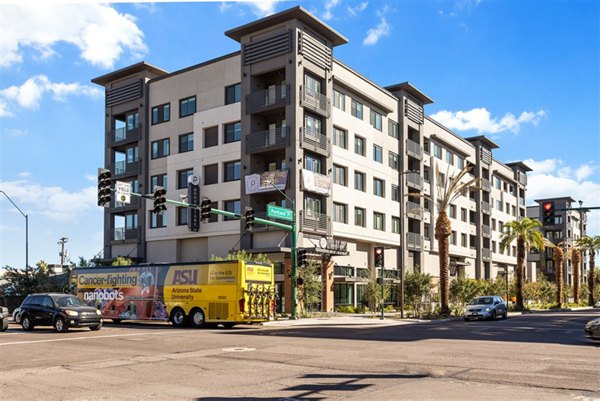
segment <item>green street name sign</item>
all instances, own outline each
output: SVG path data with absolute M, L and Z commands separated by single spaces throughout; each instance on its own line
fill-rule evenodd
M 290 209 L 280 207 L 271 205 L 267 205 L 267 216 L 269 217 L 292 221 L 294 220 L 293 215 L 293 211 Z

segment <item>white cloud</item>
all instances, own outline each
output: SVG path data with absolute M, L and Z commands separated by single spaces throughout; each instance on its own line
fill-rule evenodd
M 19 106 L 30 109 L 37 109 L 44 93 L 50 93 L 55 100 L 60 101 L 66 101 L 67 96 L 76 95 L 81 95 L 91 97 L 101 97 L 102 91 L 98 88 L 74 82 L 75 83 L 51 82 L 46 75 L 37 75 L 30 78 L 20 86 L 13 86 L 0 90 L 0 117 L 13 115 L 8 108 L 10 103 L 17 103 Z
M 485 108 L 476 108 L 466 111 L 460 111 L 454 112 L 442 110 L 430 116 L 448 128 L 462 131 L 471 130 L 475 130 L 479 133 L 486 133 L 493 134 L 508 131 L 518 133 L 522 124 L 529 123 L 537 125 L 546 114 L 545 110 L 540 110 L 536 112 L 531 112 L 527 111 L 523 112 L 517 117 L 511 113 L 506 113 L 502 118 L 492 118 L 491 113 Z
M 384 36 L 388 36 L 391 30 L 391 25 L 386 21 L 384 17 L 380 17 L 380 21 L 377 26 L 368 30 L 366 36 L 363 41 L 363 45 L 374 45 L 378 42 L 380 38 Z
M 91 3 L 58 4 L 50 2 L 22 2 L 24 3 L 3 5 L 0 15 L 0 24 L 2 31 L 0 38 L 0 67 L 7 67 L 23 62 L 25 48 L 35 49 L 42 59 L 56 55 L 55 46 L 60 42 L 65 42 L 75 46 L 80 50 L 80 57 L 90 64 L 111 69 L 124 52 L 128 52 L 135 58 L 139 58 L 147 51 L 142 32 L 135 23 L 135 18 L 128 14 L 121 14 L 108 5 Z
M 328 0 L 325 2 L 324 9 L 325 9 L 322 18 L 326 21 L 330 20 L 334 17 L 332 11 L 339 3 L 339 0 Z
M 359 13 L 363 11 L 367 8 L 369 3 L 367 2 L 362 2 L 360 3 L 354 7 L 348 6 L 347 9 L 348 13 L 352 16 L 355 16 Z

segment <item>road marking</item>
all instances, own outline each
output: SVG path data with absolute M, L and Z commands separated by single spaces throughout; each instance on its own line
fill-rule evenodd
M 125 334 L 118 334 L 108 335 L 94 336 L 74 337 L 53 339 L 39 340 L 20 341 L 4 343 L 0 343 L 0 346 L 18 345 L 54 342 L 68 341 L 75 340 L 85 340 L 103 338 L 128 337 L 142 336 L 151 335 L 159 335 L 166 334 L 170 333 L 166 331 L 164 332 L 147 333 Z

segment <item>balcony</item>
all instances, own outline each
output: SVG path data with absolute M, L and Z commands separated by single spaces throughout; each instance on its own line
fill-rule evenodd
M 290 131 L 289 127 L 282 127 L 274 130 L 268 130 L 251 133 L 246 136 L 245 140 L 246 146 L 246 154 L 255 154 L 285 148 L 290 145 Z
M 422 190 L 423 186 L 423 178 L 417 173 L 409 173 L 407 174 L 406 175 L 406 182 L 408 186 L 418 190 Z
M 423 241 L 422 236 L 418 233 L 408 232 L 407 235 L 407 248 L 411 250 L 414 250 L 421 251 L 423 246 Z
M 491 236 L 491 232 L 490 227 L 489 225 L 482 225 L 482 233 L 483 237 L 485 237 L 489 238 Z
M 112 241 L 120 241 L 135 240 L 139 240 L 140 236 L 140 228 L 138 227 L 129 228 L 123 227 L 115 227 L 113 232 L 113 236 Z
M 405 205 L 406 209 L 406 213 L 407 217 L 416 219 L 421 220 L 423 215 L 422 209 L 420 204 L 414 202 L 408 201 L 407 201 Z
M 130 162 L 126 161 L 121 161 L 110 164 L 110 170 L 113 172 L 114 178 L 128 176 L 139 175 L 141 172 L 141 161 L 142 160 L 138 159 Z
M 481 204 L 481 211 L 486 214 L 490 215 L 491 213 L 491 207 L 489 202 L 482 201 Z
M 328 235 L 331 233 L 331 218 L 325 214 L 313 212 L 309 210 L 304 210 L 300 212 L 300 231 Z
M 483 250 L 482 248 L 482 259 L 485 261 L 491 261 L 491 250 L 489 249 L 484 248 Z
M 489 179 L 485 178 L 482 178 L 481 181 L 481 186 L 482 190 L 486 191 L 487 192 L 491 191 L 491 185 Z
M 123 127 L 113 130 L 109 131 L 110 139 L 110 146 L 117 146 L 134 142 L 138 141 L 140 138 L 140 126 L 131 129 L 127 129 L 127 127 Z
M 301 85 L 300 88 L 300 106 L 308 109 L 324 117 L 328 118 L 330 115 L 330 100 L 325 95 L 318 92 L 312 89 L 308 89 Z
M 329 157 L 331 148 L 331 140 L 327 136 L 320 133 L 310 128 L 306 128 L 302 127 L 300 134 L 300 145 L 301 147 L 322 155 Z
M 331 196 L 332 194 L 332 180 L 329 176 L 318 173 L 313 172 L 309 170 L 303 169 L 301 171 L 301 176 L 302 190 L 320 194 L 322 195 Z
M 266 112 L 286 106 L 290 103 L 289 89 L 289 85 L 283 85 L 281 86 L 273 86 L 267 89 L 258 91 L 250 94 L 246 96 L 246 114 L 252 114 Z
M 423 160 L 423 148 L 418 143 L 413 141 L 407 138 L 406 142 L 406 146 L 407 154 L 419 160 Z

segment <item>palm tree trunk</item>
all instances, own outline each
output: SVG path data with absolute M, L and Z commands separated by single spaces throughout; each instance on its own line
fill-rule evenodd
M 580 273 L 579 269 L 580 261 L 580 254 L 577 249 L 573 249 L 571 257 L 572 260 L 574 281 L 573 287 L 574 295 L 574 303 L 577 304 L 579 303 L 579 287 Z
M 553 250 L 553 258 L 555 265 L 556 284 L 557 288 L 556 300 L 558 308 L 562 308 L 562 302 L 563 272 L 563 266 L 564 254 L 561 248 L 557 246 Z
M 595 271 L 594 273 L 595 265 L 595 251 L 591 249 L 590 254 L 590 259 L 588 279 L 588 287 L 589 291 L 588 300 L 588 305 L 590 306 L 594 306 L 594 291 Z
M 523 292 L 523 277 L 525 258 L 525 243 L 524 238 L 520 236 L 517 240 L 517 255 L 516 278 L 516 309 L 520 311 L 524 309 Z
M 435 232 L 435 237 L 438 242 L 439 259 L 440 279 L 440 289 L 441 313 L 445 315 L 450 315 L 449 302 L 449 242 L 448 237 L 452 234 L 451 223 L 445 211 L 440 211 L 436 221 Z

